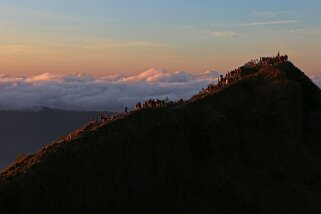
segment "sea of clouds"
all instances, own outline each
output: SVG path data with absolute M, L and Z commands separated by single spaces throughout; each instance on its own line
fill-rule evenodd
M 193 74 L 189 72 L 179 71 L 172 73 L 165 69 L 160 69 L 152 68 L 136 75 L 112 75 L 98 78 L 85 74 L 78 73 L 69 75 L 64 75 L 45 73 L 28 77 L 18 77 L 7 75 L 0 75 L 0 109 L 12 110 L 29 109 L 42 106 L 58 109 L 97 111 L 122 111 L 126 105 L 131 109 L 136 102 L 152 99 L 162 99 L 169 98 L 170 100 L 187 99 L 212 82 L 216 82 L 220 73 L 215 71 L 209 71 L 197 74 Z

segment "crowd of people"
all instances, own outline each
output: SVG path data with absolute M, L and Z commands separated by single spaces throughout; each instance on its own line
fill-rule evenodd
M 275 57 L 261 57 L 260 60 L 260 64 L 263 65 L 273 65 L 288 61 L 288 56 L 286 55 L 281 56 L 278 52 L 278 55 Z
M 286 55 L 280 55 L 279 51 L 278 54 L 274 57 L 260 57 L 260 59 L 252 60 L 246 63 L 245 66 L 256 66 L 271 65 L 275 65 L 284 62 L 288 61 L 288 56 Z
M 209 84 L 207 88 L 201 90 L 200 94 L 206 94 L 213 93 L 221 89 L 226 86 L 235 82 L 241 79 L 243 79 L 241 78 L 247 75 L 242 72 L 242 67 L 233 70 L 227 73 L 225 76 L 221 75 L 218 79 L 218 80 L 217 84 L 213 83 Z M 279 53 L 274 57 L 261 57 L 260 59 L 252 60 L 248 62 L 245 64 L 245 68 L 254 68 L 258 66 L 274 65 L 288 61 L 288 56 L 286 55 L 280 55 L 280 53 Z
M 91 120 L 88 124 L 87 127 L 89 129 L 93 127 L 111 122 L 128 115 L 135 111 L 136 111 L 149 108 L 157 108 L 175 106 L 173 105 L 178 104 L 184 102 L 183 99 L 180 100 L 176 102 L 172 101 L 171 101 L 168 99 L 162 100 L 156 99 L 150 99 L 142 103 L 139 102 L 135 104 L 134 109 L 133 111 L 128 111 L 128 107 L 126 105 L 124 112 L 122 113 L 116 114 L 109 117 L 107 114 L 101 114 L 99 119 L 98 120 L 93 117 L 92 115 Z
M 241 68 L 237 68 L 227 73 L 225 76 L 221 75 L 219 76 L 221 77 L 217 78 L 217 84 L 213 83 L 209 84 L 207 88 L 205 89 L 203 88 L 200 93 L 203 94 L 213 93 L 213 92 L 217 91 L 225 86 L 233 83 L 241 79 L 242 77 L 242 72 Z
M 134 110 L 138 110 L 148 108 L 153 108 L 164 107 L 173 106 L 174 104 L 174 102 L 172 101 L 167 100 L 169 99 L 162 100 L 156 99 L 158 100 L 150 99 L 149 100 L 142 103 L 139 102 L 135 104 L 135 106 Z

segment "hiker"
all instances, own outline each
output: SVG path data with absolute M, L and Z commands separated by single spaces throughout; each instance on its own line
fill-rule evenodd
M 92 125 L 97 124 L 97 120 L 94 119 L 94 116 L 91 117 L 90 125 Z

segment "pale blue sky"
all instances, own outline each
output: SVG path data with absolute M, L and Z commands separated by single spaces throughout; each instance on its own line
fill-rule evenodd
M 59 73 L 84 72 L 100 75 L 112 73 L 132 73 L 139 72 L 149 67 L 167 67 L 171 70 L 187 70 L 194 72 L 210 69 L 226 71 L 251 58 L 275 53 L 279 50 L 288 53 L 294 62 L 310 73 L 320 73 L 321 37 L 321 0 L 315 0 L 306 1 L 290 0 L 253 1 L 245 0 L 232 1 L 194 0 L 166 0 L 158 1 L 136 0 L 93 0 L 89 1 L 63 0 L 0 0 L 0 73 L 13 73 L 20 74 L 29 73 L 54 72 Z

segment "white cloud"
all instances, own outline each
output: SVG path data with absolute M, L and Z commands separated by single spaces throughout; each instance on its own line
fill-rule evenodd
M 274 21 L 265 21 L 255 22 L 240 24 L 240 26 L 253 26 L 268 25 L 274 25 L 285 24 L 296 23 L 299 21 L 295 20 L 278 20 Z
M 213 34 L 211 35 L 217 38 L 227 37 L 231 37 L 236 35 L 237 34 L 233 31 L 217 31 L 210 33 Z
M 321 88 L 321 76 L 311 75 L 310 77 L 315 84 L 319 86 L 320 90 Z
M 178 71 L 174 73 L 173 74 L 168 72 L 167 69 L 163 68 L 151 68 L 139 74 L 139 75 L 122 78 L 121 81 L 126 82 L 187 82 L 195 78 L 195 76 L 189 73 L 182 71 Z
M 133 107 L 134 103 L 152 98 L 164 99 L 167 97 L 172 100 L 177 100 L 181 98 L 187 99 L 199 91 L 202 87 L 206 87 L 210 82 L 215 81 L 219 74 L 218 72 L 210 71 L 198 74 L 193 74 L 188 72 L 180 71 L 172 73 L 163 68 L 161 69 L 152 68 L 137 75 L 126 76 L 118 75 L 113 75 L 97 78 L 84 74 L 78 73 L 70 75 L 62 75 L 45 73 L 28 77 L 15 77 L 8 75 L 0 75 L 0 109 L 20 109 L 44 106 L 53 108 L 77 110 L 99 110 L 122 111 L 125 106 Z

